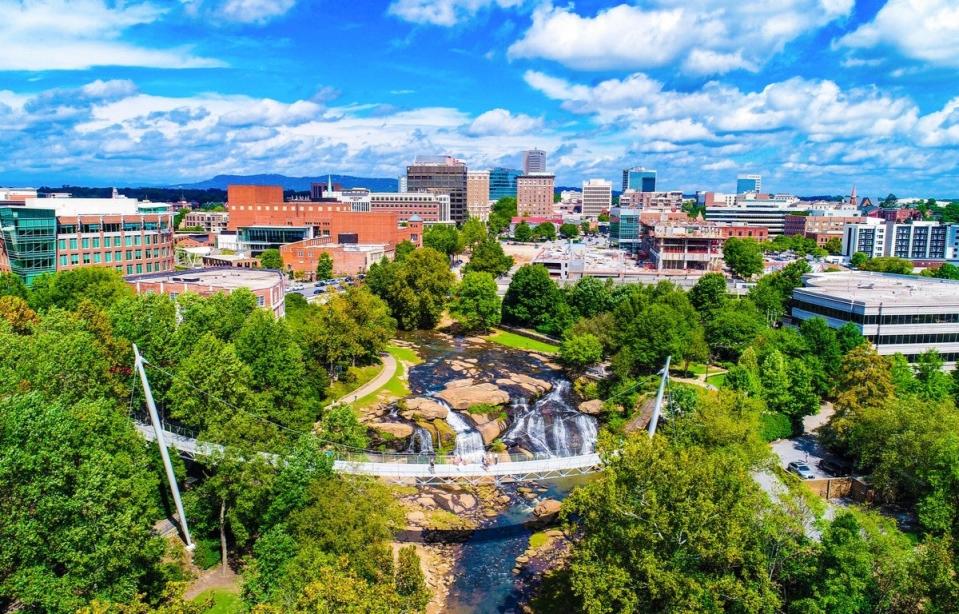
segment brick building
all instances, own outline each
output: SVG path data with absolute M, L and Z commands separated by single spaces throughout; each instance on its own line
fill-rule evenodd
M 553 212 L 554 194 L 554 175 L 547 173 L 537 173 L 517 177 L 517 215 L 521 217 L 530 216 L 551 216 Z
M 222 292 L 229 293 L 240 288 L 247 288 L 257 297 L 258 305 L 273 312 L 276 317 L 282 317 L 285 312 L 285 278 L 281 272 L 272 270 L 219 267 L 212 267 L 185 271 L 130 276 L 126 278 L 127 283 L 139 294 L 152 293 L 169 295 L 173 299 L 182 294 L 187 292 L 205 296 Z
M 321 237 L 288 244 L 281 246 L 280 251 L 286 270 L 301 274 L 304 278 L 312 280 L 316 278 L 316 270 L 321 255 L 325 253 L 331 256 L 334 276 L 353 275 L 366 272 L 371 265 L 385 258 L 392 259 L 395 251 L 395 246 L 380 244 L 341 244 L 332 242 L 329 237 Z

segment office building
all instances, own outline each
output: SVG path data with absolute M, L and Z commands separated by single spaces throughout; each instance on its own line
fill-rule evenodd
M 490 171 L 469 171 L 467 175 L 467 210 L 469 217 L 487 221 L 490 213 Z
M 256 255 L 269 248 L 278 248 L 284 244 L 320 237 L 332 237 L 333 242 L 345 244 L 388 244 L 394 246 L 405 239 L 417 245 L 421 245 L 423 222 L 414 215 L 404 221 L 399 213 L 392 211 L 353 212 L 351 204 L 337 201 L 312 202 L 308 201 L 284 202 L 281 186 L 255 186 L 229 185 L 228 190 L 229 231 L 236 231 L 238 248 Z
M 490 200 L 495 201 L 505 197 L 511 197 L 515 198 L 517 195 L 517 178 L 523 174 L 521 170 L 498 167 L 490 170 L 490 183 L 489 194 Z
M 823 211 L 810 210 L 807 214 L 801 215 L 789 214 L 784 217 L 784 234 L 788 236 L 799 235 L 815 240 L 818 246 L 823 247 L 828 240 L 834 238 L 842 239 L 845 224 L 854 224 L 863 222 L 867 219 L 851 210 Z
M 14 272 L 29 285 L 41 274 L 85 266 L 111 267 L 124 274 L 168 271 L 174 268 L 173 231 L 173 215 L 168 204 L 141 203 L 134 199 L 119 198 L 29 198 L 12 206 L 0 206 L 0 271 Z
M 517 215 L 521 217 L 542 216 L 550 217 L 553 213 L 554 189 L 554 175 L 547 173 L 538 173 L 529 175 L 524 175 L 517 178 Z
M 414 216 L 418 216 L 420 220 L 426 223 L 447 223 L 451 221 L 450 214 L 450 198 L 447 194 L 428 191 L 399 193 L 395 192 L 371 192 L 365 188 L 354 188 L 333 193 L 335 200 L 344 203 L 349 203 L 353 212 L 392 212 L 398 214 L 400 222 L 405 222 Z
M 656 192 L 656 171 L 652 169 L 647 169 L 643 167 L 636 167 L 623 170 L 622 191 L 632 190 L 638 192 Z
M 933 264 L 950 259 L 955 253 L 954 242 L 955 231 L 950 225 L 932 221 L 903 223 L 887 222 L 878 218 L 866 218 L 863 222 L 846 224 L 843 229 L 842 244 L 842 255 L 850 257 L 857 252 L 863 252 L 870 257 L 889 256 L 911 260 L 918 265 Z
M 227 227 L 228 223 L 228 213 L 223 212 L 201 211 L 192 211 L 182 218 L 181 225 L 181 229 L 201 229 L 205 232 L 210 233 L 219 233 Z
M 230 293 L 237 289 L 246 288 L 256 296 L 259 307 L 270 310 L 276 317 L 282 317 L 285 312 L 285 276 L 281 271 L 232 267 L 212 267 L 183 271 L 127 276 L 126 281 L 139 294 L 155 293 L 169 295 L 172 300 L 185 293 L 190 293 L 206 296 L 219 293 Z
M 629 207 L 614 207 L 610 210 L 609 231 L 609 241 L 611 247 L 618 248 L 634 254 L 639 251 L 642 241 L 642 230 L 640 217 L 641 213 L 640 209 Z
M 397 190 L 399 193 L 403 193 L 407 192 L 407 179 L 405 175 L 398 178 L 398 184 Z
M 438 194 L 447 194 L 450 198 L 450 218 L 453 222 L 462 223 L 467 217 L 466 195 L 467 189 L 467 168 L 465 163 L 449 156 L 418 156 L 412 165 L 407 167 L 407 173 L 406 192 L 428 192 Z
M 654 191 L 644 192 L 629 190 L 620 195 L 619 205 L 623 207 L 634 207 L 644 209 L 657 209 L 670 210 L 681 209 L 683 202 L 683 193 L 680 191 L 658 192 Z
M 612 182 L 601 179 L 591 179 L 582 183 L 582 214 L 585 218 L 592 219 L 596 219 L 601 214 L 608 213 L 612 205 Z
M 752 174 L 753 175 L 740 175 L 737 179 L 737 194 L 756 193 L 761 193 L 762 189 L 762 181 L 761 176 Z
M 524 174 L 528 175 L 536 173 L 545 173 L 547 169 L 546 158 L 546 152 L 538 149 L 524 151 Z
M 366 272 L 374 264 L 385 258 L 392 259 L 396 248 L 387 244 L 342 244 L 333 242 L 330 237 L 320 237 L 283 245 L 279 248 L 286 270 L 298 273 L 300 277 L 312 280 L 316 279 L 316 272 L 320 257 L 325 253 L 331 257 L 334 276 L 354 275 Z
M 718 202 L 716 193 L 706 193 L 705 220 L 733 224 L 762 226 L 767 228 L 771 236 L 784 234 L 786 216 L 804 213 L 808 209 L 796 198 L 789 195 L 769 195 L 749 193 L 735 197 L 734 204 L 730 206 L 728 197 Z
M 883 356 L 902 352 L 910 362 L 915 362 L 920 353 L 934 348 L 951 368 L 959 358 L 959 282 L 942 279 L 858 271 L 844 271 L 808 275 L 803 278 L 803 285 L 793 290 L 791 313 L 793 320 L 800 321 L 816 317 L 823 318 L 832 328 L 838 328 L 851 321 Z

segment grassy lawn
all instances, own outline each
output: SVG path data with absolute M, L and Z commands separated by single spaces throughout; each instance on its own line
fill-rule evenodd
M 332 383 L 327 391 L 327 397 L 323 404 L 331 403 L 345 396 L 364 385 L 374 378 L 383 369 L 382 364 L 376 364 L 362 367 L 351 367 L 347 372 L 353 377 L 342 378 L 338 381 Z M 348 379 L 352 381 L 345 381 Z
M 406 364 L 414 365 L 422 361 L 413 350 L 409 348 L 390 345 L 385 349 L 391 354 L 397 362 L 397 368 L 394 374 L 383 387 L 357 400 L 353 405 L 359 409 L 371 406 L 387 397 L 392 398 L 401 398 L 409 395 L 410 391 L 405 380 Z
M 687 372 L 683 370 L 683 364 L 680 362 L 673 362 L 670 367 L 670 371 L 674 373 L 679 373 L 685 376 L 693 377 L 702 375 L 707 372 L 707 368 L 705 364 L 693 362 L 689 363 Z
M 211 597 L 213 598 L 213 605 L 205 611 L 205 614 L 237 614 L 243 611 L 243 604 L 239 595 L 234 590 L 217 588 L 207 590 L 199 594 L 193 601 L 202 601 Z
M 513 348 L 549 354 L 555 354 L 560 350 L 558 346 L 533 339 L 511 332 L 496 329 L 495 333 L 486 337 L 488 341 Z
M 723 388 L 725 384 L 726 375 L 724 372 L 719 374 L 713 375 L 707 377 L 706 380 L 707 383 L 717 387 L 718 388 Z

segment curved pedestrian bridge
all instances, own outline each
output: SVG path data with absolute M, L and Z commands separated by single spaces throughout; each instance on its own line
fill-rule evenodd
M 458 481 L 478 482 L 487 481 L 503 482 L 552 479 L 592 473 L 601 470 L 601 459 L 597 453 L 561 457 L 553 456 L 534 457 L 518 454 L 493 453 L 466 459 L 454 456 L 394 453 L 383 453 L 365 450 L 331 449 L 328 453 L 334 457 L 334 471 L 345 474 L 374 476 L 391 481 L 424 484 Z M 222 449 L 221 445 L 197 440 L 193 433 L 170 424 L 164 424 L 162 436 L 166 445 L 177 450 L 180 455 L 189 458 L 208 455 Z M 134 425 L 150 441 L 156 441 L 156 433 L 151 425 L 137 420 Z

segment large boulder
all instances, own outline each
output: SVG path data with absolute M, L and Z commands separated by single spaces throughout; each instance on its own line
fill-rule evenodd
M 532 377 L 524 374 L 511 374 L 508 378 L 497 379 L 495 383 L 505 386 L 513 385 L 518 386 L 533 395 L 538 396 L 547 392 L 553 387 L 550 382 Z
M 501 420 L 492 420 L 476 426 L 476 430 L 481 434 L 485 445 L 488 445 L 498 438 L 502 434 L 505 429 L 505 423 Z
M 462 378 L 449 381 L 446 385 L 447 389 L 461 388 L 473 385 L 476 381 L 472 378 Z
M 453 409 L 464 410 L 474 405 L 482 404 L 501 405 L 509 402 L 509 395 L 492 383 L 483 383 L 450 388 L 448 387 L 436 395 L 447 402 Z
M 414 430 L 412 426 L 408 424 L 396 422 L 383 422 L 379 423 L 373 423 L 369 425 L 369 427 L 380 433 L 384 433 L 393 437 L 401 439 L 407 438 L 412 435 Z
M 445 420 L 448 414 L 448 409 L 441 404 L 429 399 L 420 397 L 415 397 L 405 401 L 406 410 L 399 412 L 405 418 L 411 420 L 430 420 L 441 419 Z
M 579 404 L 578 408 L 580 412 L 591 415 L 599 415 L 602 411 L 604 402 L 599 399 L 594 399 L 596 400 L 585 401 Z
M 550 517 L 555 517 L 559 512 L 561 508 L 561 502 L 553 499 L 544 499 L 537 504 L 533 511 L 534 516 L 539 518 Z

